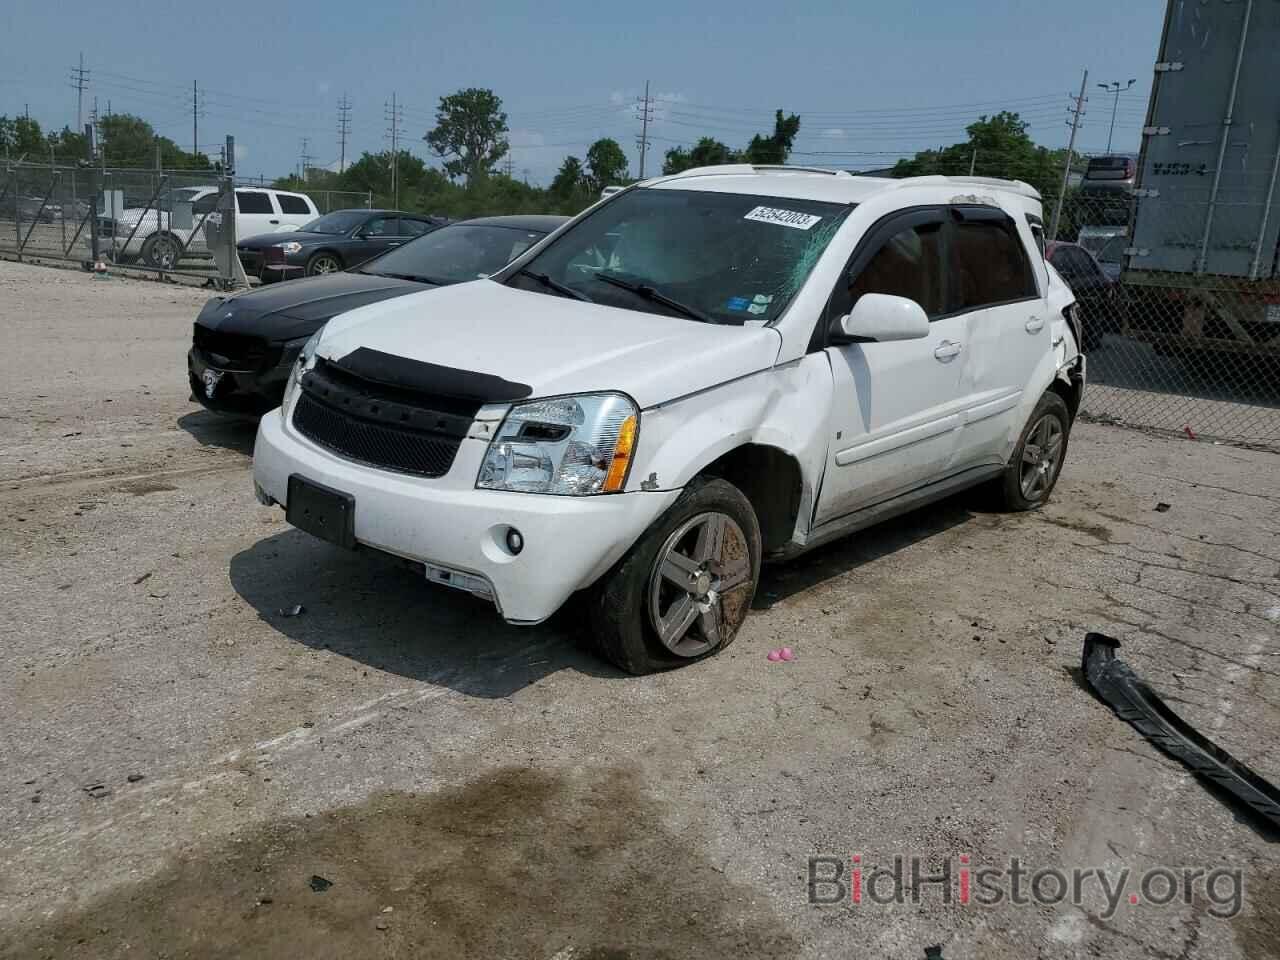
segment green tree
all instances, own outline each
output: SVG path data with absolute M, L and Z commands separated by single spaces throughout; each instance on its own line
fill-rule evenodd
M 489 89 L 469 88 L 441 98 L 436 114 L 436 126 L 423 137 L 432 149 L 444 162 L 445 171 L 453 178 L 464 177 L 469 186 L 492 172 L 497 162 L 509 150 L 507 115 L 502 110 L 502 101 Z
M 161 165 L 166 169 L 187 169 L 196 170 L 209 169 L 213 166 L 205 154 L 185 151 L 170 139 L 157 135 L 151 125 L 140 117 L 128 114 L 108 114 L 99 120 L 99 150 L 108 165 L 127 167 L 155 167 L 158 147 Z
M 1024 180 L 1045 195 L 1056 194 L 1060 185 L 1063 152 L 1047 149 L 1034 143 L 1028 133 L 1029 124 L 1016 113 L 1003 111 L 991 117 L 984 115 L 966 128 L 968 139 L 950 146 L 920 152 L 910 159 L 899 160 L 893 169 L 894 177 L 930 175 L 966 175 L 971 171 L 977 175 Z
M 589 191 L 597 194 L 607 185 L 618 184 L 627 179 L 628 173 L 627 157 L 619 144 L 613 138 L 602 138 L 593 143 L 588 149 L 586 157 L 589 170 Z
M 800 127 L 800 117 L 792 113 L 785 117 L 780 108 L 775 115 L 775 126 L 774 133 L 767 137 L 758 134 L 754 136 L 742 154 L 742 160 L 748 163 L 762 165 L 780 165 L 786 163 Z
M 14 161 L 25 156 L 27 160 L 37 162 L 48 161 L 48 145 L 37 121 L 24 116 L 19 116 L 11 119 L 6 116 L 0 116 L 0 151 L 6 152 Z
M 737 161 L 737 155 L 726 145 L 710 137 L 702 137 L 690 150 L 680 147 L 672 148 L 666 152 L 663 165 L 663 175 L 670 175 L 697 167 L 730 163 Z
M 567 197 L 583 188 L 586 174 L 581 160 L 574 156 L 567 156 L 561 166 L 550 186 L 549 191 L 552 195 L 559 197 Z

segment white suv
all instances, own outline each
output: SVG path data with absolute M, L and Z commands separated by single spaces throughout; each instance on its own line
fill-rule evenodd
M 222 216 L 217 210 L 220 192 L 217 186 L 180 187 L 162 194 L 156 206 L 99 210 L 99 252 L 110 253 L 117 262 L 139 259 L 148 266 L 162 269 L 173 268 L 186 252 L 206 252 L 205 230 Z M 265 188 L 235 188 L 237 239 L 275 232 L 295 230 L 319 216 L 316 206 L 308 195 Z M 173 210 L 181 204 L 190 204 L 190 219 L 176 217 Z M 87 249 L 91 242 L 86 234 L 81 243 Z
M 1085 377 L 1069 292 L 1043 261 L 1030 226 L 1040 220 L 1039 196 L 1024 183 L 973 178 L 874 179 L 823 171 L 734 165 L 699 169 L 638 184 L 596 205 L 490 278 L 362 307 L 331 320 L 299 357 L 282 407 L 260 421 L 254 467 L 257 498 L 284 505 L 292 525 L 344 546 L 371 548 L 421 563 L 426 579 L 490 598 L 508 623 L 538 624 L 580 590 L 599 652 L 636 674 L 682 664 L 716 653 L 732 640 L 749 610 L 763 560 L 789 557 L 964 488 L 988 482 L 1011 510 L 1043 504 L 1058 477 Z

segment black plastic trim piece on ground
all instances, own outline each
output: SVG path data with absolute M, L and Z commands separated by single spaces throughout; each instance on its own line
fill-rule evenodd
M 1170 709 L 1156 693 L 1123 661 L 1116 658 L 1119 641 L 1102 633 L 1086 633 L 1082 657 L 1082 672 L 1091 690 L 1164 753 L 1180 761 L 1197 775 L 1240 802 L 1250 814 L 1263 819 L 1272 827 L 1280 830 L 1280 790 L 1204 736 Z

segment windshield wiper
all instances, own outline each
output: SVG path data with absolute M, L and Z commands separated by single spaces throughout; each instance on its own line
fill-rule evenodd
M 593 302 L 590 297 L 552 278 L 546 274 L 538 273 L 527 268 L 521 268 L 516 274 L 530 277 L 544 286 L 563 295 L 586 302 Z
M 421 275 L 404 273 L 395 273 L 367 270 L 362 272 L 371 275 L 424 283 L 440 286 L 446 285 L 447 281 L 436 279 Z
M 696 321 L 713 324 L 724 323 L 732 323 L 732 321 L 721 321 L 706 314 L 694 307 L 674 299 L 645 283 L 628 281 L 612 275 L 601 273 L 594 273 L 595 279 L 627 290 L 643 298 L 662 305 Z

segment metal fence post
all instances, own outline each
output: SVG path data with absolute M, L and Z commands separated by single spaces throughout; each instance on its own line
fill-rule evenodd
M 84 126 L 87 149 L 87 162 L 89 198 L 89 216 L 91 259 L 91 269 L 95 269 L 100 260 L 99 237 L 97 168 L 95 164 L 96 144 L 94 133 L 94 125 L 91 123 Z

